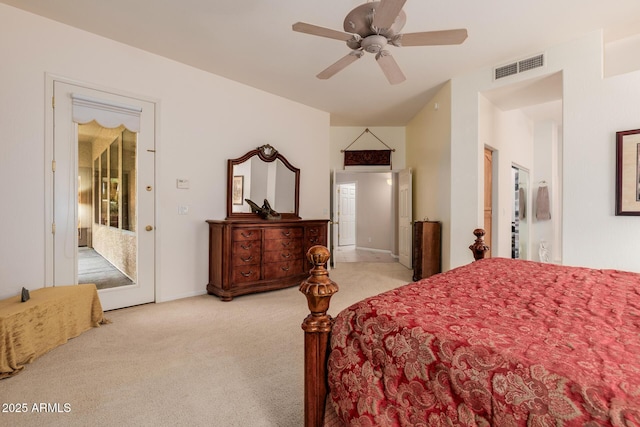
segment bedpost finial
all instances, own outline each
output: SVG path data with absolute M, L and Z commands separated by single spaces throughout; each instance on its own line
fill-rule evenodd
M 314 266 L 310 273 L 312 276 L 316 274 L 321 275 L 328 275 L 328 273 L 325 266 L 330 256 L 330 252 L 326 247 L 319 245 L 315 245 L 308 250 L 306 255 L 309 262 L 313 264 Z
M 310 276 L 301 283 L 299 290 L 306 296 L 309 309 L 312 312 L 303 325 L 303 329 L 307 330 L 307 328 L 313 329 L 329 327 L 330 318 L 327 314 L 331 297 L 339 290 L 338 285 L 329 278 L 325 265 L 329 258 L 330 254 L 329 250 L 323 246 L 316 245 L 310 248 L 307 253 L 307 258 L 314 266 L 310 271 Z
M 473 252 L 474 260 L 479 261 L 477 260 L 484 259 L 486 252 L 490 249 L 488 245 L 484 241 L 484 235 L 486 234 L 485 230 L 481 228 L 478 228 L 473 231 L 473 233 L 476 237 L 475 242 L 468 248 Z

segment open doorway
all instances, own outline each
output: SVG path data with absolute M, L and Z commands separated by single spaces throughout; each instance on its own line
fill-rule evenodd
M 398 262 L 396 235 L 395 231 L 397 222 L 396 215 L 397 197 L 394 192 L 394 177 L 392 172 L 364 172 L 336 171 L 335 176 L 334 215 L 333 248 L 334 260 L 336 264 L 343 262 Z
M 481 93 L 479 99 L 480 116 L 479 127 L 480 138 L 493 148 L 492 206 L 491 248 L 493 256 L 521 258 L 536 261 L 543 260 L 539 253 L 542 248 L 552 262 L 562 263 L 562 145 L 563 75 L 561 71 L 547 75 L 540 76 L 506 85 Z M 537 188 L 544 182 L 548 187 L 548 192 L 551 196 L 550 209 L 556 213 L 548 220 L 543 220 L 532 214 L 537 208 Z M 487 190 L 487 183 L 485 178 L 485 194 Z

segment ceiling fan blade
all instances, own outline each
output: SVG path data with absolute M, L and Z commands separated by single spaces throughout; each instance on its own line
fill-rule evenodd
M 455 29 L 453 30 L 446 30 L 400 34 L 393 40 L 393 44 L 401 46 L 421 46 L 444 45 L 450 45 L 461 44 L 467 37 L 467 29 Z
M 375 28 L 390 28 L 401 11 L 406 1 L 407 0 L 381 0 L 379 6 L 376 8 L 372 24 Z
M 295 31 L 308 34 L 324 37 L 338 40 L 347 41 L 353 39 L 355 35 L 353 34 L 318 26 L 311 24 L 300 22 L 296 22 L 298 23 L 293 24 L 292 29 Z
M 406 78 L 393 57 L 388 51 L 384 50 L 376 54 L 376 59 L 381 68 L 383 72 L 387 78 L 390 84 L 394 85 L 395 84 L 401 83 L 406 80 Z
M 327 79 L 331 77 L 348 66 L 349 65 L 359 59 L 365 53 L 359 50 L 352 50 L 350 53 L 343 57 L 333 64 L 328 67 L 317 75 L 317 78 L 322 79 Z

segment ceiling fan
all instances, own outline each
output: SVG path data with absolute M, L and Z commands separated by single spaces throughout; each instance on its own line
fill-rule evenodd
M 384 49 L 389 44 L 397 47 L 410 46 L 449 45 L 461 44 L 467 37 L 467 29 L 458 29 L 400 34 L 406 22 L 406 15 L 402 9 L 407 0 L 383 0 L 365 3 L 355 8 L 346 15 L 344 22 L 344 32 L 303 22 L 298 22 L 292 25 L 293 31 L 344 41 L 352 51 L 318 74 L 319 79 L 328 79 L 364 55 L 365 51 L 374 54 L 377 61 L 386 77 L 391 84 L 397 84 L 403 82 L 406 78 L 389 51 Z

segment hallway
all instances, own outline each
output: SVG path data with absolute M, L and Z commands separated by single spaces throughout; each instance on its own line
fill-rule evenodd
M 398 258 L 392 256 L 389 252 L 368 250 L 366 249 L 359 249 L 353 245 L 348 246 L 340 246 L 334 249 L 334 258 L 337 263 L 346 262 L 364 262 L 387 263 L 398 262 Z
M 103 289 L 131 285 L 135 283 L 116 268 L 93 249 L 86 247 L 78 247 L 78 283 L 94 283 L 98 289 Z

